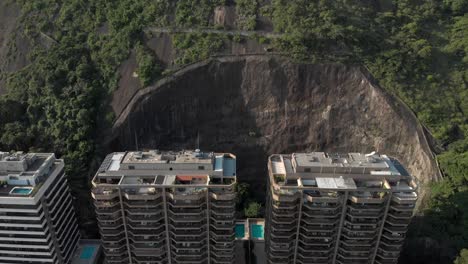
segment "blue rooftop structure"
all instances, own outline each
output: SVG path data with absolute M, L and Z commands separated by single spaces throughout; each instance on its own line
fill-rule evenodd
M 228 177 L 232 177 L 236 176 L 236 159 L 227 155 L 222 155 L 224 156 L 219 156 L 215 157 L 214 166 L 214 170 L 217 171 L 223 171 L 223 176 Z

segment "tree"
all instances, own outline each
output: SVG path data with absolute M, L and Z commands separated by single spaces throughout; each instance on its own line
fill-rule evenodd
M 468 264 L 468 249 L 462 249 L 460 252 L 460 256 L 458 256 L 454 263 L 455 264 Z
M 259 203 L 255 202 L 250 202 L 247 207 L 247 208 L 244 209 L 244 213 L 246 217 L 251 218 L 258 217 L 261 206 Z
M 244 206 L 243 206 L 245 202 L 249 195 L 249 191 L 250 185 L 247 183 L 238 183 L 235 185 L 236 197 L 236 207 L 239 212 Z

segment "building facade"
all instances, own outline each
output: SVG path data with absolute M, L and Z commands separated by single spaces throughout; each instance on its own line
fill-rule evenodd
M 384 155 L 351 153 L 342 155 L 334 155 L 321 152 L 270 155 L 268 162 L 269 180 L 267 193 L 265 238 L 266 244 L 267 262 L 271 264 L 301 263 L 364 264 L 374 263 L 381 264 L 396 264 L 417 199 L 417 183 L 406 171 L 399 162 Z
M 56 159 L 54 154 L 46 153 L 33 153 L 25 154 L 21 152 L 11 153 L 0 152 L 0 263 L 38 263 L 69 264 L 72 257 L 80 236 L 70 193 L 64 173 L 64 160 Z
M 144 152 L 113 153 L 107 156 L 93 179 L 92 195 L 94 199 L 97 217 L 107 263 L 146 263 L 178 263 L 234 263 L 235 231 L 235 198 L 234 185 L 236 181 L 236 156 L 225 153 L 205 153 L 198 151 L 163 152 L 156 150 Z

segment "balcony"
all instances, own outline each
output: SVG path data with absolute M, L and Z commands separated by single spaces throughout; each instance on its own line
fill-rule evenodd
M 125 208 L 131 209 L 135 208 L 154 209 L 162 206 L 163 199 L 161 198 L 157 198 L 159 199 L 149 201 L 141 200 L 124 200 L 123 203 Z
M 138 263 L 147 264 L 158 264 L 165 263 L 166 254 L 164 252 L 161 254 L 151 255 L 135 256 L 132 257 L 133 263 L 140 264 Z M 136 251 L 135 254 L 137 254 Z
M 384 213 L 383 210 L 379 211 L 375 211 L 357 210 L 348 210 L 347 213 L 349 215 L 356 218 L 362 217 L 367 218 L 380 218 L 382 217 Z
M 140 214 L 136 215 L 128 215 L 127 217 L 128 221 L 135 222 L 142 222 L 140 221 L 147 222 L 158 222 L 164 219 L 164 216 L 160 214 L 156 215 L 144 214 L 146 215 Z
M 214 215 L 223 215 L 225 216 L 234 217 L 235 211 L 236 210 L 211 210 L 211 214 Z
M 316 191 L 308 190 L 304 192 L 304 200 L 311 203 L 338 203 L 339 201 L 339 197 L 340 197 L 337 192 Z
M 98 188 L 94 188 L 92 191 L 91 196 L 92 194 L 93 199 L 98 200 L 111 200 L 117 197 L 119 197 L 119 193 L 118 193 L 117 189 L 110 189 Z
M 333 253 L 334 247 L 332 246 L 311 246 L 303 244 L 302 241 L 299 241 L 298 245 L 300 250 L 301 249 L 305 251 L 305 252 L 314 253 L 320 253 L 326 255 Z
M 271 211 L 273 215 L 280 217 L 297 217 L 298 215 L 298 211 L 294 210 L 284 210 L 274 209 Z
M 379 193 L 373 193 L 365 191 L 363 192 L 351 192 L 348 199 L 352 202 L 355 203 L 375 204 L 381 204 L 385 202 L 386 198 L 385 194 Z
M 94 203 L 95 208 L 111 208 L 116 206 L 120 206 L 120 201 L 117 199 L 113 200 L 100 200 L 102 201 L 95 200 Z
M 116 212 L 112 214 L 97 214 L 96 217 L 99 222 L 111 222 L 116 221 L 122 218 L 121 212 L 119 211 Z
M 233 230 L 234 228 L 234 224 L 222 224 L 224 223 L 219 224 L 215 223 L 211 223 L 210 226 L 212 228 L 216 230 Z
M 216 200 L 225 201 L 234 200 L 236 195 L 232 192 L 224 192 L 220 191 L 218 192 L 214 191 L 210 191 L 210 193 L 209 194 L 212 199 Z
M 202 199 L 198 200 L 169 200 L 167 204 L 169 205 L 169 208 L 174 208 L 172 209 L 180 208 L 178 209 L 185 208 L 206 208 L 206 199 Z
M 174 188 L 167 193 L 168 197 L 171 199 L 175 201 L 194 201 L 199 200 L 203 198 L 206 198 L 206 188 L 196 187 L 194 188 Z
M 210 231 L 210 237 L 212 237 L 214 239 L 226 239 L 234 241 L 235 237 L 235 233 L 233 231 L 231 232 L 220 231 L 214 232 L 215 231 Z
M 138 208 L 134 208 L 132 209 L 127 209 L 123 210 L 125 211 L 127 215 L 149 215 L 147 216 L 161 215 L 163 214 L 163 210 L 159 209 L 152 209 Z
M 153 232 L 157 232 L 159 229 L 161 232 L 164 231 L 165 226 L 163 223 L 157 222 L 147 222 L 141 221 L 143 222 L 129 222 L 128 225 L 131 229 L 138 230 L 147 230 Z
M 129 240 L 134 243 L 136 244 L 147 243 L 165 243 L 165 233 L 155 234 L 150 234 L 146 233 L 148 234 L 129 234 Z
M 155 200 L 161 197 L 161 193 L 157 192 L 156 188 L 152 187 L 143 187 L 141 188 L 133 189 L 129 189 L 123 190 L 123 195 L 126 199 L 130 201 L 133 200 L 146 200 L 144 201 L 151 200 Z
M 202 255 L 195 253 L 193 255 L 187 256 L 175 255 L 177 254 L 173 253 L 174 256 L 172 257 L 173 263 L 182 264 L 192 264 L 205 263 L 208 257 L 208 255 L 206 254 L 202 254 Z
M 171 228 L 169 232 L 175 236 L 176 237 L 198 237 L 202 235 L 206 234 L 207 230 L 206 232 L 205 228 L 199 228 L 191 230 L 185 230 L 187 229 L 181 230 L 175 228 Z
M 417 194 L 414 192 L 395 192 L 397 193 L 393 193 L 392 200 L 393 201 L 399 204 L 412 204 L 416 203 L 417 199 Z
M 392 233 L 384 230 L 383 234 L 382 232 L 382 237 L 384 237 L 388 239 L 388 240 L 392 240 L 397 241 L 399 242 L 404 240 L 406 235 L 403 233 L 398 233 L 396 232 Z
M 305 235 L 300 233 L 299 238 L 300 236 L 300 241 L 304 244 L 308 246 L 332 246 L 334 243 L 333 239 L 329 238 L 317 238 L 309 237 Z
M 297 201 L 300 197 L 300 193 L 295 190 L 285 189 L 278 189 L 280 190 L 275 190 L 273 191 L 271 196 L 272 200 L 282 202 L 293 202 Z
M 131 251 L 132 250 L 148 250 L 164 248 L 165 251 L 166 247 L 166 243 L 165 239 L 161 239 L 161 240 L 156 242 L 138 243 L 134 243 L 130 244 Z
M 123 223 L 122 219 L 114 221 L 108 221 L 98 222 L 98 226 L 102 229 L 106 229 L 106 228 L 110 229 L 114 229 L 119 227 L 124 224 Z
M 281 232 L 295 232 L 296 228 L 297 230 L 297 225 L 288 225 L 272 224 L 271 226 L 271 230 L 274 232 L 278 231 Z
M 296 236 L 296 232 L 271 232 L 270 235 L 272 238 L 281 239 L 294 239 Z
M 348 210 L 355 211 L 362 211 L 360 210 L 369 211 L 367 212 L 371 211 L 375 212 L 376 211 L 382 211 L 384 208 L 385 207 L 381 204 L 367 204 L 363 205 L 357 204 L 348 204 L 347 207 Z
M 304 210 L 302 211 L 303 217 L 315 218 L 313 217 L 326 218 L 337 218 L 340 214 L 340 212 L 330 211 L 317 211 L 315 212 L 307 210 Z
M 370 257 L 366 256 L 358 256 L 360 255 L 354 256 L 343 256 L 342 254 L 338 253 L 337 256 L 337 263 L 339 262 L 344 264 L 348 263 L 357 264 L 369 264 L 370 262 Z
M 302 218 L 301 221 L 309 225 L 320 224 L 326 224 L 335 225 L 339 223 L 340 221 L 340 219 L 336 219 L 322 218 Z
M 386 223 L 395 226 L 408 226 L 410 222 L 410 218 L 400 219 L 393 218 L 393 217 L 389 215 L 386 219 Z
M 221 208 L 219 209 L 227 208 L 234 209 L 235 203 L 232 201 L 211 201 L 211 208 L 214 209 Z
M 371 217 L 358 217 L 351 215 L 347 214 L 345 218 L 345 222 L 346 221 L 353 225 L 356 224 L 372 226 L 378 226 L 382 221 L 382 220 L 377 218 Z
M 396 211 L 390 210 L 387 215 L 395 219 L 407 219 L 409 222 L 409 220 L 412 216 L 412 212 Z
M 402 211 L 413 212 L 415 208 L 415 204 L 400 204 L 392 203 L 389 208 L 395 211 Z

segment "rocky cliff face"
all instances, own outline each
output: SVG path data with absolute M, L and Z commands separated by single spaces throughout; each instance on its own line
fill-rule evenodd
M 339 65 L 298 64 L 281 57 L 248 56 L 219 58 L 195 64 L 152 86 L 139 91 L 132 99 L 116 121 L 110 146 L 114 151 L 139 148 L 156 148 L 165 149 L 196 148 L 198 136 L 201 149 L 232 152 L 238 156 L 240 180 L 250 182 L 261 197 L 265 189 L 266 175 L 266 159 L 269 154 L 308 151 L 355 152 L 369 152 L 375 150 L 398 158 L 420 182 L 425 183 L 438 179 L 440 175 L 421 126 L 411 111 L 399 100 L 388 94 L 376 84 L 365 70 L 359 67 Z

